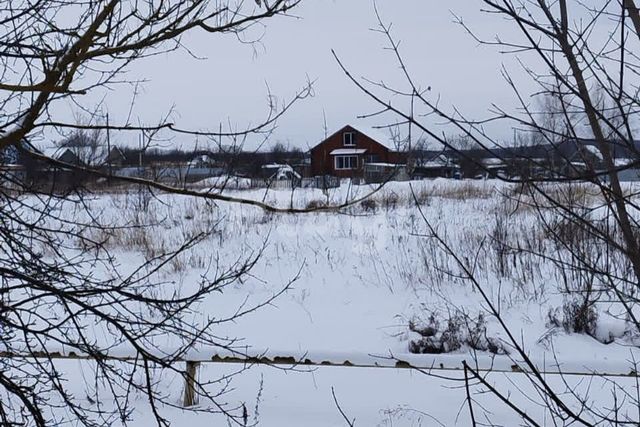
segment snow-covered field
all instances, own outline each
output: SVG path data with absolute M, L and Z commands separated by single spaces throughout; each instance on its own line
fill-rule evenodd
M 394 364 L 384 358 L 391 356 L 419 365 L 460 369 L 462 360 L 478 359 L 481 367 L 510 367 L 519 361 L 519 356 L 475 352 L 464 344 L 445 355 L 410 354 L 410 342 L 420 337 L 408 325 L 436 324 L 444 328 L 450 318 L 480 323 L 491 342 L 505 343 L 506 337 L 495 320 L 486 314 L 486 307 L 474 285 L 454 274 L 460 269 L 429 231 L 434 230 L 461 258 L 474 266 L 475 276 L 535 362 L 545 371 L 624 374 L 633 369 L 630 361 L 640 359 L 624 321 L 617 318 L 615 303 L 598 302 L 598 324 L 595 337 L 569 333 L 549 323 L 550 313 L 557 313 L 566 298 L 564 281 L 551 263 L 530 254 L 508 251 L 498 243 L 501 238 L 544 251 L 558 251 L 536 227 L 535 212 L 514 202 L 515 188 L 501 182 L 436 180 L 388 184 L 369 199 L 336 213 L 270 214 L 256 207 L 170 195 L 149 196 L 137 192 L 93 195 L 87 199 L 93 213 L 110 225 L 151 224 L 146 228 L 120 229 L 102 237 L 115 257 L 119 275 L 125 275 L 154 254 L 177 248 L 185 239 L 202 231 L 208 237 L 178 256 L 163 274 L 167 295 L 193 288 L 204 276 L 260 255 L 248 276 L 201 301 L 192 322 L 200 322 L 207 318 L 225 318 L 267 300 L 289 285 L 288 289 L 268 305 L 217 327 L 216 336 L 238 338 L 233 347 L 244 353 L 342 363 L 347 360 L 357 364 Z M 407 370 L 326 367 L 315 371 L 289 372 L 259 366 L 238 376 L 229 402 L 244 402 L 253 412 L 256 396 L 260 395 L 259 422 L 268 426 L 321 426 L 344 425 L 330 392 L 333 386 L 343 408 L 359 425 L 402 426 L 469 424 L 468 414 L 463 406 L 465 393 L 458 382 L 429 377 Z M 307 188 L 294 191 L 226 190 L 226 194 L 283 207 L 302 207 L 336 204 L 363 196 L 375 187 L 345 185 L 327 192 Z M 509 425 L 514 414 L 489 397 L 478 397 L 499 424 Z M 228 355 L 231 351 L 203 347 L 193 349 L 192 356 Z M 199 375 L 217 377 L 231 367 L 212 364 L 203 368 Z M 186 415 L 172 408 L 168 416 L 183 426 L 199 415 Z M 596 379 L 589 393 L 600 386 L 599 400 L 611 395 L 604 379 Z M 503 373 L 490 376 L 497 383 L 515 388 Z M 134 416 L 135 425 L 145 425 L 144 404 Z M 516 380 L 517 387 L 527 387 L 525 379 Z M 459 379 L 461 372 L 448 372 Z M 258 393 L 262 378 L 264 393 Z M 171 344 L 158 342 L 158 348 Z
M 209 232 L 210 236 L 172 261 L 167 277 L 173 284 L 167 290 L 188 289 L 204 275 L 261 254 L 249 277 L 202 301 L 199 308 L 203 316 L 228 317 L 242 305 L 248 307 L 270 298 L 293 280 L 291 287 L 272 304 L 246 316 L 240 321 L 221 325 L 219 334 L 242 339 L 237 344 L 250 352 L 289 356 L 300 356 L 339 361 L 371 355 L 406 355 L 412 334 L 407 328 L 411 320 L 420 323 L 433 313 L 442 321 L 457 313 L 474 319 L 485 307 L 472 283 L 449 274 L 458 268 L 438 242 L 429 236 L 426 220 L 450 246 L 467 259 L 473 258 L 477 278 L 518 336 L 521 332 L 527 349 L 536 358 L 549 360 L 551 341 L 558 361 L 601 367 L 605 357 L 616 371 L 628 371 L 629 347 L 614 343 L 625 335 L 625 324 L 608 315 L 611 305 L 601 304 L 598 335 L 613 344 L 605 345 L 589 337 L 549 329 L 548 312 L 563 305 L 562 281 L 552 264 L 529 254 L 505 253 L 496 239 L 501 238 L 555 250 L 536 227 L 533 210 L 517 208 L 512 198 L 512 187 L 495 181 L 455 181 L 439 180 L 404 183 L 389 183 L 365 204 L 358 204 L 339 213 L 269 214 L 259 208 L 227 203 L 213 203 L 187 197 L 160 195 L 140 203 L 138 194 L 99 195 L 90 203 L 109 225 L 129 225 L 134 222 L 154 225 L 112 237 L 111 250 L 119 254 L 121 275 L 154 253 L 176 247 L 195 232 Z M 262 201 L 279 207 L 336 204 L 365 195 L 376 187 L 344 186 L 324 194 L 321 190 L 272 191 L 250 190 L 225 192 L 234 196 Z M 506 338 L 492 319 L 486 318 L 488 334 L 499 339 Z
M 227 391 L 220 400 L 226 403 L 228 409 L 246 406 L 248 418 L 247 424 L 269 427 L 348 427 L 340 413 L 333 396 L 350 420 L 355 420 L 354 426 L 381 427 L 470 426 L 471 420 L 465 399 L 464 376 L 460 371 L 438 371 L 434 377 L 405 369 L 381 369 L 342 367 L 299 368 L 293 371 L 263 366 L 254 366 L 243 372 L 244 366 L 231 364 L 210 364 L 203 367 L 199 373 L 202 379 L 233 374 L 233 388 Z M 634 378 L 619 378 L 567 376 L 548 376 L 549 383 L 557 390 L 564 390 L 569 387 L 580 396 L 586 396 L 587 403 L 600 408 L 612 408 L 617 396 L 618 402 L 625 402 L 625 393 L 634 393 L 636 385 Z M 511 395 L 511 401 L 526 409 L 529 414 L 544 425 L 555 426 L 544 407 L 533 402 L 542 400 L 537 391 L 522 374 L 493 373 L 487 379 L 502 391 Z M 221 414 L 200 413 L 180 409 L 182 379 L 164 376 L 161 383 L 163 394 L 178 407 L 161 407 L 161 413 L 175 426 L 205 427 L 230 425 Z M 472 382 L 470 392 L 475 404 L 475 414 L 477 421 L 491 425 L 505 426 L 526 425 L 505 405 Z M 155 425 L 150 407 L 143 395 L 134 400 L 134 410 L 127 422 L 126 426 L 145 427 Z M 84 395 L 84 379 L 91 383 L 91 378 L 82 378 L 78 373 L 92 371 L 86 362 L 66 361 L 60 364 L 69 371 L 73 380 L 69 385 L 78 397 Z M 618 415 L 621 420 L 627 415 L 634 418 L 637 408 L 630 401 Z M 109 409 L 110 401 L 103 401 L 104 409 Z

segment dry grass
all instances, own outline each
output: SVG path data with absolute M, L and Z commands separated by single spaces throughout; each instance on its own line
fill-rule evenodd
M 448 181 L 442 185 L 434 185 L 432 190 L 429 196 L 456 200 L 479 199 L 486 199 L 492 197 L 495 193 L 493 186 L 487 185 L 485 181 L 454 181 L 454 185 L 448 184 L 452 181 Z
M 211 264 L 211 253 L 194 247 L 188 248 L 169 259 L 167 258 L 186 242 L 193 240 L 216 239 L 221 244 L 228 235 L 228 222 L 222 221 L 214 204 L 205 200 L 183 199 L 179 206 L 171 206 L 147 193 L 128 192 L 123 194 L 112 194 L 110 202 L 115 209 L 106 210 L 100 220 L 105 226 L 89 228 L 84 232 L 84 238 L 97 242 L 104 251 L 118 250 L 139 254 L 147 261 L 154 260 L 158 263 L 168 259 L 168 265 L 165 274 L 169 275 L 186 271 L 191 268 L 198 269 L 208 268 Z

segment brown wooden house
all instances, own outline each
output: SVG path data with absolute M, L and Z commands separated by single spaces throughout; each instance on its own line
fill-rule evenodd
M 376 140 L 348 124 L 321 142 L 310 150 L 311 164 L 311 172 L 313 176 L 328 175 L 345 178 L 364 177 L 365 164 L 375 164 L 394 165 L 405 161 L 403 154 L 395 151 L 393 145 L 386 141 Z

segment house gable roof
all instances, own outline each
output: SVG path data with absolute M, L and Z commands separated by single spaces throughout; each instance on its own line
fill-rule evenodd
M 386 135 L 380 129 L 372 128 L 365 132 L 351 125 L 346 125 L 341 128 L 328 136 L 309 150 L 312 151 L 320 146 L 328 140 L 332 138 L 341 133 L 352 131 L 363 135 L 375 142 L 383 146 L 391 151 L 398 151 L 398 146 L 390 135 Z

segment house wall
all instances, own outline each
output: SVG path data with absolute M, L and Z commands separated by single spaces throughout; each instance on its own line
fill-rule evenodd
M 387 163 L 399 163 L 401 155 L 398 153 L 391 152 L 388 148 L 350 126 L 346 126 L 313 148 L 311 150 L 311 171 L 313 176 L 330 175 L 340 177 L 363 177 L 363 165 L 366 158 L 371 155 L 378 155 L 376 162 Z M 335 169 L 334 160 L 335 156 L 329 155 L 333 150 L 342 148 L 367 149 L 366 153 L 362 155 L 358 155 L 358 169 L 340 170 Z M 348 132 L 353 132 L 355 137 L 355 146 L 345 146 L 343 143 L 343 135 Z

